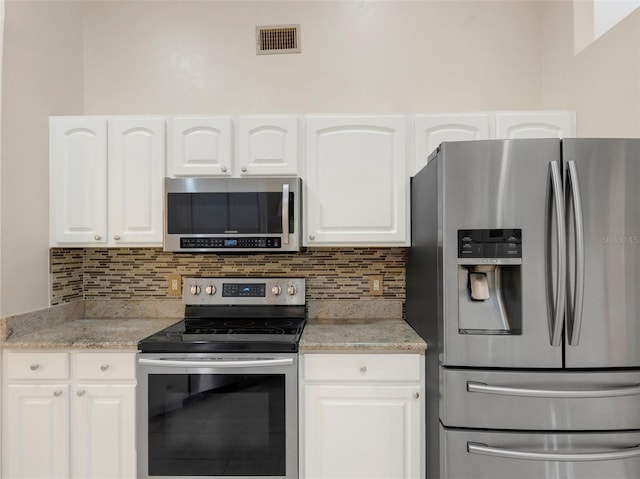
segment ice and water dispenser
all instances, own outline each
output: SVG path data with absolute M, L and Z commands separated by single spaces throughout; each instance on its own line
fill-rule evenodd
M 458 231 L 458 263 L 459 333 L 464 334 L 521 334 L 522 320 L 522 229 L 465 229 Z

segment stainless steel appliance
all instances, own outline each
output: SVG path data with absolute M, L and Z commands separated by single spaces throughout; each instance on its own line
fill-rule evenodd
M 241 252 L 295 252 L 301 249 L 301 178 L 207 178 L 165 178 L 165 191 L 164 250 L 174 252 Z
M 541 139 L 444 143 L 430 156 L 428 164 L 412 180 L 412 243 L 407 266 L 407 320 L 428 343 L 426 371 L 427 381 L 427 478 L 434 479 L 636 479 L 640 477 L 640 139 Z
M 285 278 L 185 278 L 183 288 L 186 319 L 140 341 L 138 363 L 137 424 L 138 478 L 206 478 L 297 479 L 298 473 L 297 349 L 305 322 L 305 280 Z

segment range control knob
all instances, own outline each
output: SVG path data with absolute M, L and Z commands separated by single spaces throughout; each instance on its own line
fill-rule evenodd
M 205 288 L 206 295 L 214 295 L 216 292 L 216 288 L 214 285 L 210 285 Z
M 294 285 L 289 285 L 287 288 L 287 293 L 291 296 L 295 295 L 297 292 L 297 287 Z
M 190 288 L 190 292 L 192 295 L 196 295 L 200 294 L 201 290 L 200 286 L 194 285 L 193 284 Z
M 280 286 L 278 285 L 274 285 L 271 290 L 272 294 L 276 295 L 277 296 L 281 294 L 282 290 Z

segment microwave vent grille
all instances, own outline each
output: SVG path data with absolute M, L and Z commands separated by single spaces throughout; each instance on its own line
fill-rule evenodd
M 257 54 L 270 54 L 293 53 L 300 53 L 300 40 L 299 33 L 300 25 L 279 25 L 275 26 L 260 26 L 256 27 Z

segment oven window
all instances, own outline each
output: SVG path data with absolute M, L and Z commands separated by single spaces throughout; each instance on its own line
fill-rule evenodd
M 285 476 L 285 374 L 266 375 L 262 374 L 149 374 L 148 379 L 148 437 L 149 476 Z
M 282 193 L 276 192 L 263 192 L 257 193 L 237 192 L 235 193 L 169 193 L 167 208 L 167 230 L 170 234 L 282 234 Z M 294 234 L 293 193 L 290 193 L 289 229 Z

